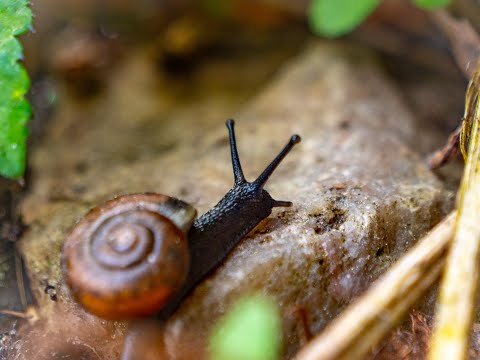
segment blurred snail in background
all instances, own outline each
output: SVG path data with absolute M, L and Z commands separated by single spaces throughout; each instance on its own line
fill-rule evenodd
M 195 286 L 213 269 L 219 265 L 240 240 L 262 220 L 270 215 L 273 208 L 292 206 L 291 202 L 274 200 L 263 187 L 274 170 L 300 139 L 299 135 L 293 135 L 287 144 L 255 181 L 247 182 L 244 176 L 238 155 L 234 131 L 234 120 L 228 120 L 226 124 L 229 131 L 230 144 L 234 176 L 234 185 L 214 207 L 202 216 L 196 218 L 197 212 L 190 204 L 166 195 L 151 193 L 140 193 L 120 196 L 90 210 L 75 226 L 66 240 L 62 256 L 62 267 L 65 279 L 75 299 L 90 312 L 100 317 L 110 319 L 126 319 L 158 314 L 165 317 L 172 313 Z

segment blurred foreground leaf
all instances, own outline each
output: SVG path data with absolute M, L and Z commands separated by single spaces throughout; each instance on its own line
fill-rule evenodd
M 256 295 L 250 297 L 244 298 L 235 303 L 228 313 L 217 323 L 210 340 L 210 360 L 274 360 L 279 358 L 279 354 L 281 342 L 281 321 L 277 305 L 270 299 L 260 295 Z
M 448 5 L 451 1 L 452 0 L 412 0 L 413 3 L 417 6 L 426 9 L 433 9 L 441 7 Z
M 362 23 L 370 13 L 374 11 L 376 7 L 380 4 L 380 0 L 312 0 L 309 11 L 309 21 L 312 31 L 318 35 L 329 37 L 336 37 L 346 34 Z M 427 10 L 434 9 L 448 5 L 452 0 L 411 0 L 415 5 Z
M 211 14 L 216 15 L 214 16 L 224 17 L 228 15 L 232 12 L 232 4 L 231 0 L 202 0 L 202 4 L 205 9 Z
M 31 25 L 32 15 L 27 0 L 0 0 L 0 120 L 0 175 L 12 178 L 18 178 L 24 175 L 26 157 L 26 140 L 28 132 L 26 126 L 31 113 L 30 105 L 24 97 L 29 87 L 29 78 L 23 66 L 19 64 L 18 60 L 22 59 L 22 48 L 15 36 L 27 31 Z
M 312 29 L 316 34 L 330 37 L 339 36 L 347 33 L 362 22 L 379 4 L 380 0 L 313 0 L 310 7 L 309 14 L 309 21 Z

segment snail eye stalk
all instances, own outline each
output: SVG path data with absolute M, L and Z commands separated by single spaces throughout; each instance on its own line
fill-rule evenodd
M 289 141 L 280 152 L 265 169 L 260 175 L 254 182 L 259 189 L 263 187 L 271 175 L 277 167 L 286 156 L 293 148 L 297 144 L 301 141 L 301 136 L 294 134 L 296 135 L 292 135 Z
M 301 141 L 301 137 L 295 134 L 291 136 L 289 141 L 280 152 L 253 183 L 258 189 L 262 189 L 265 184 L 271 175 L 286 156 L 292 149 L 293 147 Z M 235 123 L 233 119 L 229 119 L 226 123 L 229 133 L 230 146 L 234 176 L 234 182 L 235 186 L 244 184 L 247 182 L 244 176 L 238 153 L 234 128 Z M 278 201 L 276 206 L 291 206 L 291 202 Z M 290 205 L 284 205 L 289 203 Z
M 234 185 L 241 185 L 246 182 L 241 165 L 237 149 L 235 134 L 234 129 L 234 125 L 235 123 L 233 119 L 229 119 L 226 123 L 229 133 L 230 146 L 234 176 Z

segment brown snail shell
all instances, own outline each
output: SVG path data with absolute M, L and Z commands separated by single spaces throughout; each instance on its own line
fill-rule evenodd
M 186 235 L 196 215 L 196 210 L 190 205 L 177 199 L 159 194 L 144 193 L 120 196 L 93 209 L 76 224 L 66 241 L 62 260 L 67 283 L 77 301 L 91 312 L 101 317 L 113 319 L 138 317 L 153 313 L 164 306 L 183 284 L 189 269 L 189 249 Z

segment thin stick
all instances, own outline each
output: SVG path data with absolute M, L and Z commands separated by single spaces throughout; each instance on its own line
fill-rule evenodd
M 27 302 L 25 286 L 23 274 L 23 268 L 21 258 L 19 254 L 15 251 L 14 257 L 15 259 L 15 270 L 18 289 L 21 304 L 24 309 L 28 306 Z
M 6 315 L 20 318 L 25 319 L 29 319 L 33 318 L 33 315 L 26 313 L 17 311 L 9 310 L 0 310 L 0 314 L 2 315 Z
M 376 281 L 370 289 L 358 300 L 350 306 L 321 333 L 302 349 L 296 356 L 295 360 L 333 360 L 360 359 L 388 333 L 415 302 L 435 281 L 438 277 L 444 264 L 446 250 L 453 235 L 455 212 L 452 212 L 424 237 L 386 273 Z
M 469 334 L 472 326 L 477 282 L 479 275 L 478 264 L 480 256 L 480 222 L 478 218 L 478 213 L 480 209 L 480 109 L 479 105 L 480 63 L 478 63 L 476 73 L 470 82 L 467 92 L 465 120 L 464 127 L 469 133 L 461 137 L 469 139 L 469 144 L 463 144 L 468 150 L 465 168 L 459 194 L 458 211 L 453 242 L 448 258 L 444 278 L 441 285 L 436 322 L 432 338 L 432 343 L 429 354 L 428 359 L 432 360 L 449 359 L 459 360 L 467 358 L 469 341 Z

